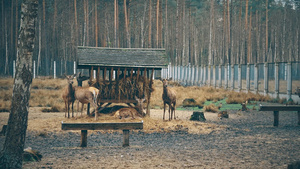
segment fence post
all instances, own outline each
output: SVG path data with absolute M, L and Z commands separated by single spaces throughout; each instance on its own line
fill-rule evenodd
M 251 64 L 247 63 L 247 67 L 246 78 L 246 87 L 247 91 L 250 91 L 250 65 Z
M 229 76 L 228 70 L 229 64 L 225 64 L 224 67 L 224 81 L 225 85 L 224 83 L 224 88 L 227 89 L 228 87 L 228 74 Z
M 268 63 L 264 63 L 264 94 L 266 95 L 268 92 Z
M 216 88 L 216 65 L 213 65 L 213 87 Z
M 199 68 L 198 64 L 195 68 L 195 72 L 194 70 L 195 74 L 195 80 L 194 84 L 198 86 L 199 82 L 198 84 L 199 80 Z
M 53 61 L 53 71 L 54 79 L 56 79 L 56 61 Z
M 222 86 L 222 66 L 220 63 L 219 68 L 219 86 L 217 87 L 221 88 Z
M 192 69 L 192 74 L 191 83 L 192 87 L 195 83 L 195 65 L 193 65 L 191 69 Z
M 275 73 L 274 71 L 275 81 L 275 92 L 276 98 L 279 98 L 279 64 L 277 63 L 275 63 L 275 71 L 274 69 Z
M 206 77 L 207 69 L 207 65 L 204 65 L 203 79 L 203 83 L 204 87 L 207 83 L 206 80 L 207 82 L 207 75 Z
M 16 68 L 16 62 L 17 61 L 13 60 L 13 78 L 15 78 Z
M 288 99 L 291 99 L 292 87 L 292 69 L 291 62 L 288 62 L 287 65 L 287 91 Z
M 199 82 L 198 81 L 200 87 L 201 85 L 202 87 L 203 78 L 203 74 L 204 68 L 203 70 L 203 65 L 200 65 L 200 71 L 201 69 L 200 73 Z
M 258 63 L 254 64 L 254 88 L 255 92 L 258 92 L 258 64 L 256 64 Z
M 238 67 L 238 88 L 240 92 L 242 89 L 242 77 L 241 64 L 239 64 Z
M 33 79 L 37 78 L 36 77 L 36 63 L 34 59 L 33 64 Z
M 212 74 L 211 70 L 211 66 L 213 65 L 209 65 L 208 68 L 207 72 L 208 70 L 208 78 L 207 76 L 208 80 L 208 86 L 211 86 L 211 72 Z
M 76 74 L 76 61 L 74 61 L 74 67 L 73 65 L 74 69 L 73 74 Z
M 235 86 L 234 81 L 234 75 L 235 77 L 234 69 L 234 65 L 235 64 L 231 65 L 231 89 L 234 90 L 234 84 Z

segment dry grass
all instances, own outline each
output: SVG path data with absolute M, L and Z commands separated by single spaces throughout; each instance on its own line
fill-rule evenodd
M 196 87 L 198 86 L 184 87 L 179 85 L 175 83 L 170 83 L 172 88 L 177 92 L 177 98 L 176 107 L 182 106 L 183 100 L 188 98 L 195 100 L 197 105 L 203 105 L 207 101 L 213 101 L 215 102 L 227 98 L 226 102 L 229 104 L 232 103 L 242 103 L 246 101 L 269 101 L 270 97 L 257 94 L 249 93 L 237 92 L 229 91 L 222 89 L 216 89 L 212 87 Z M 64 104 L 63 100 L 61 96 L 62 92 L 67 85 L 67 81 L 64 79 L 34 79 L 32 84 L 30 102 L 30 107 L 44 107 L 55 108 L 62 112 L 64 111 Z M 6 111 L 10 109 L 11 100 L 13 83 L 13 79 L 9 78 L 0 79 L 0 111 Z M 159 80 L 154 80 L 153 86 L 154 90 L 151 95 L 150 108 L 163 108 L 162 92 L 163 92 L 162 82 Z M 87 86 L 87 81 L 83 82 L 83 86 Z M 73 86 L 77 85 L 76 80 Z
M 238 92 L 230 91 L 227 96 L 226 103 L 229 104 L 241 104 L 247 101 L 249 102 L 252 101 L 271 101 L 271 98 L 268 96 L 264 96 L 259 94 L 255 94 L 250 92 L 248 93 Z
M 203 110 L 206 112 L 211 112 L 215 113 L 219 111 L 219 108 L 214 104 L 210 104 L 205 106 L 204 106 Z

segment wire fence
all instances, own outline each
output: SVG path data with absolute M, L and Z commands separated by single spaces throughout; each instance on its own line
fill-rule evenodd
M 206 66 L 208 65 L 196 66 L 192 65 L 180 66 L 168 65 L 168 68 L 162 69 L 161 74 L 161 78 L 171 78 L 175 81 L 185 86 L 190 86 L 194 85 L 199 86 L 203 86 L 222 87 L 226 89 L 251 91 L 264 93 L 265 94 L 273 94 L 274 96 L 278 96 L 281 94 L 286 94 L 290 99 L 298 87 L 300 87 L 300 62 L 293 62 L 291 63 L 270 63 L 248 64 L 222 65 L 218 65 Z

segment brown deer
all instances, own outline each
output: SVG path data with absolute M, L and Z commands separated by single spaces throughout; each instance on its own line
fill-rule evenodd
M 132 119 L 135 119 L 135 116 L 143 117 L 145 115 L 144 110 L 143 103 L 145 100 L 145 98 L 141 99 L 140 99 L 135 96 L 135 100 L 137 101 L 136 107 L 134 109 L 133 107 L 123 108 L 119 109 L 118 112 L 116 112 L 115 116 L 121 119 L 124 118 L 130 117 L 131 115 Z
M 95 119 L 96 121 L 98 116 L 97 107 L 97 97 L 98 99 L 99 90 L 93 87 L 81 87 L 77 86 L 79 87 L 75 87 L 75 99 L 82 103 L 81 113 L 81 115 L 83 110 L 84 104 L 90 103 L 94 108 L 95 110 Z M 79 106 L 79 103 L 78 104 Z
M 76 75 L 72 75 L 68 76 L 65 75 L 68 81 L 68 85 L 64 91 L 64 92 L 62 95 L 63 98 L 65 102 L 66 111 L 68 112 L 68 119 L 69 117 L 69 106 L 72 102 L 72 117 L 74 117 L 73 105 L 75 100 L 77 100 L 83 104 L 87 104 L 88 103 L 92 104 L 95 109 L 95 120 L 97 120 L 97 115 L 98 117 L 97 110 L 97 106 L 96 101 L 98 96 L 99 90 L 93 87 L 73 87 L 73 80 Z M 83 105 L 81 110 L 82 112 L 83 107 Z M 66 113 L 65 116 L 66 118 Z
M 84 105 L 85 104 L 90 103 L 95 109 L 96 112 L 98 101 L 99 90 L 97 88 L 93 87 L 83 87 L 77 86 L 79 87 L 75 87 L 75 99 L 78 100 L 77 107 L 77 112 L 79 108 L 79 101 L 82 104 L 80 113 L 81 113 L 82 116 L 82 113 Z M 97 114 L 98 113 L 95 113 L 95 118 Z M 79 113 L 78 111 L 77 115 L 78 117 L 78 113 Z M 92 97 L 91 95 L 92 92 Z M 89 91 L 91 92 L 88 92 Z M 93 99 L 90 99 L 91 98 Z
M 67 76 L 65 75 L 66 78 L 68 82 L 68 84 L 65 88 L 62 94 L 62 97 L 65 103 L 65 117 L 70 117 L 69 112 L 70 108 L 70 104 L 72 104 L 72 117 L 74 117 L 73 104 L 74 106 L 75 96 L 75 88 L 72 86 L 73 84 L 74 75 Z
M 169 108 L 169 120 L 172 120 L 173 116 L 173 111 L 174 113 L 174 119 L 176 119 L 175 114 L 176 98 L 176 92 L 172 89 L 168 87 L 168 81 L 169 80 L 165 79 L 160 80 L 163 82 L 163 92 L 162 97 L 164 105 L 164 109 L 163 120 L 165 120 L 165 114 L 166 104 L 168 104 Z M 171 116 L 170 113 L 170 109 L 171 111 Z

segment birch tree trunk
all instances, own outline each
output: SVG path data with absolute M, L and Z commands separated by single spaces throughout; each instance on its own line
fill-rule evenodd
M 22 4 L 21 11 L 21 16 L 20 29 L 19 33 L 17 54 L 16 67 L 16 72 L 13 90 L 12 102 L 11 107 L 5 141 L 3 148 L 0 155 L 0 168 L 22 168 L 23 151 L 24 147 L 28 118 L 28 114 L 30 93 L 30 89 L 32 81 L 32 60 L 35 37 L 35 25 L 37 16 L 38 0 L 24 0 Z
M 124 8 L 125 22 L 126 35 L 127 43 L 127 47 L 130 48 L 131 48 L 130 35 L 128 25 L 129 25 L 128 21 L 129 23 L 127 12 L 127 7 L 126 2 L 127 4 L 126 0 L 124 0 Z

